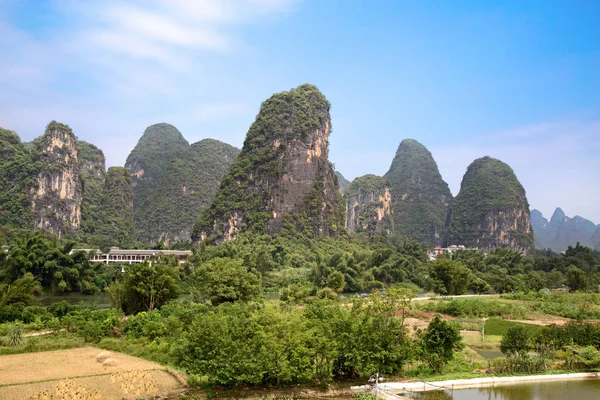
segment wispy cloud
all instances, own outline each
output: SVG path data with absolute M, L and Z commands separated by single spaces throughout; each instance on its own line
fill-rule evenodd
M 127 1 L 101 0 L 87 1 L 59 0 L 52 3 L 55 18 L 60 24 L 44 28 L 43 35 L 34 28 L 15 25 L 0 2 L 0 50 L 5 56 L 0 64 L 0 126 L 15 130 L 27 141 L 43 132 L 44 127 L 52 118 L 70 124 L 81 138 L 95 143 L 105 151 L 109 165 L 121 164 L 147 125 L 162 121 L 176 124 L 191 142 L 200 139 L 203 134 L 213 134 L 215 130 L 211 125 L 219 121 L 224 123 L 222 141 L 233 137 L 241 143 L 242 136 L 238 118 L 245 126 L 259 105 L 250 107 L 240 95 L 218 84 L 228 79 L 225 74 L 219 74 L 218 65 L 232 63 L 256 44 L 246 42 L 244 33 L 248 29 L 275 21 L 293 11 L 300 0 L 134 0 Z M 5 8 L 18 7 L 20 3 L 8 3 Z

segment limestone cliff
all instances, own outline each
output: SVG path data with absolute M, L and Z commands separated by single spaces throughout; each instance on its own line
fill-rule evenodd
M 468 168 L 463 178 L 460 191 L 455 199 L 449 217 L 449 223 L 447 245 L 462 245 L 488 250 L 498 247 L 510 247 L 516 250 L 527 251 L 533 248 L 533 238 L 530 217 L 530 212 L 525 190 L 510 167 L 501 161 L 490 157 L 484 157 L 474 161 Z
M 143 240 L 147 229 L 153 196 L 160 190 L 160 184 L 172 161 L 183 151 L 188 148 L 189 144 L 178 130 L 172 125 L 165 123 L 160 123 L 148 127 L 145 131 L 135 147 L 127 158 L 125 166 L 129 171 L 132 177 L 134 200 L 134 218 L 138 234 Z
M 336 175 L 340 193 L 344 194 L 345 190 L 349 187 L 351 182 L 346 179 L 339 171 L 335 171 L 335 175 Z
M 389 170 L 384 176 L 388 180 L 392 194 L 395 231 L 419 242 L 433 246 L 442 244 L 445 233 L 446 220 L 452 196 L 447 184 L 442 178 L 435 161 L 429 150 L 416 140 L 406 139 L 401 142 Z
M 193 240 L 206 240 L 217 243 L 232 239 L 244 231 L 275 234 L 286 228 L 312 236 L 319 235 L 335 236 L 344 229 L 344 211 L 332 166 L 328 159 L 328 142 L 331 129 L 330 104 L 319 90 L 314 86 L 306 84 L 286 92 L 275 94 L 263 103 L 254 123 L 250 127 L 241 151 L 223 180 L 211 207 L 204 211 L 193 232 Z
M 30 152 L 21 141 L 18 135 L 14 132 L 0 128 L 0 243 L 2 235 L 2 228 L 22 228 L 31 226 L 32 220 L 31 192 L 37 183 L 37 168 L 32 159 Z
M 102 222 L 98 213 L 98 208 L 102 200 L 102 195 L 106 172 L 105 157 L 103 152 L 94 145 L 83 141 L 78 141 L 77 146 L 80 171 L 80 178 L 82 186 L 83 197 L 81 205 L 81 233 L 89 235 L 94 234 L 96 229 Z
M 393 230 L 392 207 L 392 199 L 389 184 L 385 178 L 380 177 L 369 174 L 354 179 L 344 194 L 344 199 L 346 206 L 346 227 L 349 232 L 363 232 L 369 235 L 383 233 L 390 234 Z
M 132 179 L 128 170 L 123 167 L 110 167 L 107 172 L 103 187 L 101 201 L 98 207 L 98 213 L 100 222 L 97 226 L 94 238 L 97 243 L 101 243 L 104 246 L 130 246 L 135 240 L 135 235 L 133 213 L 133 192 Z
M 209 206 L 216 194 L 222 179 L 237 156 L 239 149 L 214 139 L 205 139 L 191 145 L 180 152 L 167 168 L 161 180 L 158 188 L 147 201 L 146 220 L 138 226 L 139 233 L 138 238 L 145 242 L 154 242 L 161 240 L 168 244 L 178 240 L 189 240 L 194 226 L 202 211 Z
M 80 178 L 80 168 L 77 147 L 77 140 L 70 127 L 52 120 L 48 125 L 43 136 L 35 140 L 35 157 L 40 166 L 37 176 L 37 189 L 33 189 L 32 197 L 33 223 L 35 228 L 45 229 L 56 234 L 71 232 L 80 228 L 81 218 L 82 188 Z

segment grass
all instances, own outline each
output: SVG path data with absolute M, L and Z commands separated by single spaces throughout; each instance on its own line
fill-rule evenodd
M 485 326 L 485 332 L 486 336 L 491 335 L 497 335 L 501 336 L 505 335 L 510 328 L 518 326 L 521 326 L 531 334 L 535 333 L 540 330 L 542 326 L 518 322 L 508 321 L 495 318 L 491 318 L 486 321 Z

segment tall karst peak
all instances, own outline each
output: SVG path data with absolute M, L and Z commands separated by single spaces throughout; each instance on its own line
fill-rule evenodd
M 192 230 L 202 211 L 209 206 L 218 190 L 221 180 L 239 153 L 239 149 L 217 140 L 211 139 L 204 139 L 189 146 L 178 153 L 163 172 L 160 183 L 147 203 L 145 213 L 145 220 L 138 224 L 138 238 L 144 242 L 153 242 L 160 240 L 168 244 L 175 240 L 189 240 Z
M 410 238 L 429 245 L 440 245 L 443 241 L 448 210 L 452 200 L 452 196 L 447 184 L 442 178 L 436 163 L 428 149 L 416 140 L 406 139 L 400 143 L 389 170 L 384 176 L 388 180 L 392 195 L 394 230 Z
M 0 227 L 5 226 L 12 228 L 21 228 L 31 226 L 32 222 L 31 192 L 37 183 L 37 167 L 34 163 L 30 152 L 15 132 L 0 128 Z
M 44 135 L 35 142 L 35 157 L 39 162 L 40 170 L 37 176 L 37 189 L 33 190 L 32 202 L 34 227 L 48 230 L 54 233 L 64 233 L 79 229 L 81 220 L 82 187 L 80 179 L 80 166 L 78 158 L 78 141 L 69 126 L 52 120 L 47 126 Z
M 242 150 L 224 179 L 212 205 L 202 215 L 193 232 L 194 241 L 207 239 L 212 242 L 221 242 L 235 238 L 241 231 L 276 234 L 285 226 L 306 234 L 334 236 L 344 229 L 344 213 L 332 166 L 328 159 L 328 141 L 331 130 L 330 105 L 324 95 L 313 85 L 305 84 L 291 90 L 275 94 L 263 102 L 255 121 L 249 128 Z
M 454 200 L 449 220 L 449 226 L 447 243 L 487 249 L 498 247 L 510 247 L 517 250 L 526 251 L 531 249 L 533 245 L 533 238 L 530 217 L 530 212 L 525 190 L 510 167 L 502 161 L 487 156 L 476 160 L 468 167 L 461 184 L 460 192 Z
M 388 182 L 385 178 L 370 174 L 366 174 L 353 180 L 345 192 L 344 197 L 347 212 L 346 223 L 346 228 L 351 232 L 363 232 L 369 235 L 383 233 L 390 234 L 393 230 L 392 207 L 392 197 Z

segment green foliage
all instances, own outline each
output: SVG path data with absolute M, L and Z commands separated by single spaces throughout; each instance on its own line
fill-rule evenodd
M 132 180 L 128 170 L 122 167 L 110 167 L 107 171 L 102 193 L 102 199 L 98 209 L 99 220 L 94 230 L 94 238 L 97 244 L 105 246 L 113 246 L 118 245 L 127 247 L 132 245 L 135 239 L 135 235 L 133 215 L 133 195 Z
M 160 258 L 158 258 L 138 264 L 131 264 L 126 268 L 124 280 L 125 301 L 123 305 L 123 310 L 130 314 L 142 311 L 151 311 L 164 305 L 170 300 L 177 298 L 180 292 L 180 279 L 173 265 Z
M 444 295 L 459 295 L 464 294 L 469 286 L 471 277 L 471 272 L 460 262 L 445 258 L 441 258 L 429 263 L 429 275 L 431 279 L 431 288 L 437 293 Z
M 215 258 L 196 266 L 193 275 L 193 279 L 195 282 L 195 287 L 202 298 L 210 300 L 211 304 L 216 305 L 226 302 L 246 301 L 254 299 L 260 294 L 261 286 L 261 276 L 259 272 L 254 269 L 247 270 L 242 260 L 236 260 L 229 258 Z
M 77 141 L 77 151 L 80 171 L 79 175 L 82 186 L 83 197 L 81 204 L 81 221 L 80 230 L 83 235 L 92 235 L 95 231 L 98 225 L 102 223 L 102 219 L 98 213 L 102 198 L 102 190 L 105 178 L 105 158 L 102 151 L 92 144 L 82 141 Z
M 516 230 L 510 232 L 507 239 L 500 239 L 497 232 L 488 224 L 482 222 L 489 218 L 495 218 L 502 213 L 510 217 L 511 221 L 522 213 L 529 214 L 529 206 L 524 189 L 510 167 L 501 161 L 490 157 L 484 157 L 474 161 L 468 168 L 462 180 L 460 192 L 454 200 L 451 213 L 452 218 L 448 231 L 447 242 L 451 244 L 463 244 L 469 247 L 477 247 L 482 249 L 509 246 L 520 249 L 527 250 L 533 248 L 533 235 L 524 233 L 530 229 L 529 219 L 524 217 L 518 218 Z M 509 225 L 501 223 L 498 227 L 505 230 L 509 230 Z
M 36 185 L 35 174 L 37 167 L 29 151 L 21 141 L 16 133 L 0 128 L 0 228 L 8 228 L 15 229 L 29 227 L 33 224 L 30 192 Z M 2 230 L 0 230 L 0 236 L 2 236 Z
M 19 346 L 21 345 L 23 341 L 23 337 L 22 328 L 20 324 L 13 324 L 10 328 L 8 334 L 8 346 L 13 347 Z
M 421 144 L 415 140 L 407 139 L 400 143 L 390 169 L 384 176 L 389 182 L 393 199 L 394 229 L 409 238 L 431 246 L 438 245 L 444 235 L 446 220 L 452 196 L 447 184 L 440 175 L 437 165 L 430 152 Z
M 138 238 L 145 243 L 164 241 L 171 243 L 176 239 L 189 238 L 193 227 L 203 209 L 207 208 L 215 197 L 221 180 L 240 151 L 234 147 L 214 139 L 205 139 L 188 146 L 182 142 L 171 152 L 169 162 L 151 170 L 152 177 L 146 177 L 146 170 L 143 176 L 133 178 L 136 183 L 134 190 L 136 196 L 135 209 Z M 170 154 L 162 154 L 161 148 L 155 148 L 152 152 L 145 154 L 143 160 L 139 154 L 140 163 L 152 164 L 157 157 L 164 158 Z M 151 144 L 147 143 L 158 139 L 152 136 L 146 139 L 146 132 L 132 153 L 135 154 Z M 146 179 L 156 180 L 156 184 L 151 188 L 146 188 Z M 179 143 L 178 139 L 172 138 L 174 142 Z M 137 186 L 138 180 L 142 186 Z M 132 164 L 130 168 L 136 168 Z
M 453 359 L 455 351 L 462 349 L 464 345 L 462 344 L 459 330 L 456 326 L 449 322 L 441 319 L 437 314 L 430 323 L 428 327 L 422 332 L 420 343 L 420 352 L 421 356 L 429 365 L 434 371 L 440 373 L 446 363 Z
M 520 325 L 509 328 L 503 336 L 502 339 L 500 348 L 503 353 L 509 356 L 524 356 L 527 352 L 530 347 L 530 336 L 528 330 Z
M 436 312 L 456 317 L 466 318 L 467 317 L 477 318 L 488 317 L 513 318 L 525 318 L 528 309 L 520 305 L 480 299 L 454 299 L 449 301 L 441 301 L 437 302 L 431 301 L 426 302 L 420 306 L 423 310 L 431 312 Z
M 0 307 L 2 307 L 13 304 L 19 304 L 30 305 L 35 299 L 35 294 L 41 292 L 41 285 L 37 282 L 32 274 L 28 272 L 10 284 L 4 283 L 0 283 Z
M 45 288 L 53 292 L 71 292 L 94 293 L 98 292 L 104 288 L 110 280 L 110 274 L 104 264 L 96 264 L 90 263 L 88 254 L 82 251 L 72 251 L 75 243 L 69 241 L 61 242 L 54 236 L 37 232 L 25 235 L 15 240 L 4 260 L 0 260 L 0 282 L 11 284 L 29 273 Z

